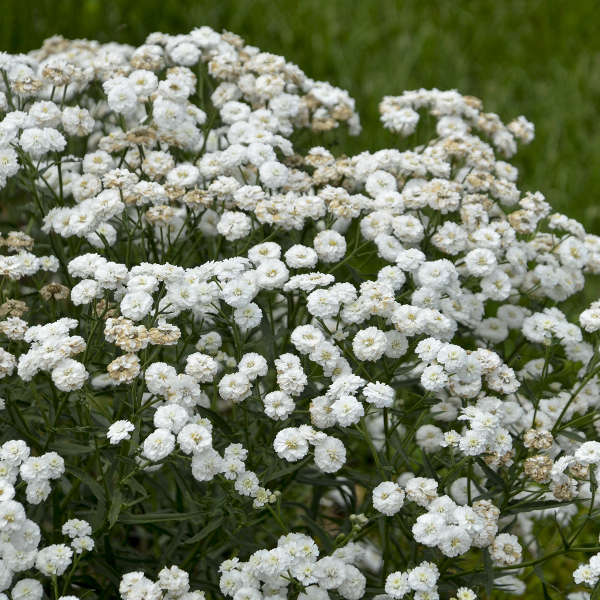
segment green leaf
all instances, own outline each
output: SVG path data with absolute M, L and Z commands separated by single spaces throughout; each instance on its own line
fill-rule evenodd
M 199 532 L 190 538 L 185 541 L 184 544 L 192 544 L 202 540 L 206 537 L 211 533 L 220 527 L 224 520 L 223 516 L 214 519 Z
M 97 501 L 97 504 L 92 521 L 92 525 L 95 529 L 101 527 L 104 522 L 106 517 L 107 505 L 104 488 L 101 484 L 96 481 L 93 477 L 83 470 L 73 466 L 67 465 L 66 471 L 82 482 L 90 491 Z
M 269 475 L 263 475 L 260 479 L 263 484 L 265 484 L 272 481 L 301 469 L 308 460 L 312 460 L 308 457 L 300 462 L 289 465 L 275 471 L 271 471 Z
M 196 409 L 201 415 L 206 417 L 210 419 L 213 424 L 218 424 L 221 429 L 229 433 L 233 432 L 232 431 L 231 426 L 224 418 L 214 411 L 205 407 L 197 406 Z
M 134 491 L 141 496 L 147 496 L 147 491 L 141 483 L 137 481 L 134 477 L 130 477 L 124 484 L 129 487 Z
M 586 440 L 585 436 L 583 436 L 571 430 L 561 430 L 559 434 L 558 435 L 564 436 L 577 442 L 581 444 L 585 442 Z
M 494 584 L 494 571 L 492 563 L 491 558 L 487 549 L 485 549 L 484 552 L 485 583 L 486 595 L 487 597 L 491 598 L 491 596 Z
M 120 513 L 122 505 L 122 495 L 121 491 L 117 488 L 114 493 L 109 511 L 108 516 L 109 527 L 112 528 L 115 524 L 119 518 Z
M 60 441 L 55 441 L 52 445 L 57 452 L 62 455 L 82 455 L 89 454 L 95 452 L 95 446 L 87 446 L 73 442 L 69 441 L 62 440 Z
M 485 473 L 488 479 L 496 484 L 503 489 L 505 487 L 505 483 L 501 476 L 487 465 L 482 459 L 476 457 L 476 462 L 482 469 Z
M 325 551 L 329 553 L 333 551 L 334 545 L 330 535 L 315 521 L 307 515 L 303 515 L 301 520 L 311 532 L 312 534 L 323 547 L 324 547 Z
M 132 514 L 124 513 L 119 516 L 119 522 L 125 524 L 138 524 L 157 523 L 182 520 L 206 516 L 206 512 L 202 511 L 198 511 L 194 512 L 183 513 L 175 512 L 166 512 L 162 513 L 158 512 L 154 513 Z
M 536 501 L 529 503 L 521 504 L 513 508 L 509 505 L 504 513 L 505 514 L 516 514 L 524 512 L 528 512 L 536 510 L 543 510 L 571 504 L 570 502 L 552 501 Z
M 99 483 L 83 470 L 73 466 L 67 465 L 66 468 L 67 472 L 73 475 L 78 479 L 79 479 L 89 488 L 92 493 L 97 499 L 103 503 L 105 503 L 105 499 L 104 490 L 100 483 Z

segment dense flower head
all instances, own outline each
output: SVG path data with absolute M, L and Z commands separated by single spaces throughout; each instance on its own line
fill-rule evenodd
M 0 596 L 40 598 L 52 588 L 55 598 L 102 597 L 197 600 L 217 594 L 237 600 L 401 598 L 470 600 L 502 590 L 523 594 L 526 569 L 560 554 L 546 549 L 547 528 L 559 533 L 566 550 L 591 554 L 573 573 L 573 582 L 593 588 L 600 580 L 599 548 L 580 540 L 590 535 L 600 463 L 598 435 L 600 304 L 596 301 L 573 312 L 588 277 L 600 274 L 600 238 L 553 209 L 542 193 L 520 190 L 518 169 L 507 161 L 534 136 L 534 126 L 522 116 L 506 124 L 475 98 L 452 91 L 418 89 L 383 98 L 379 108 L 384 128 L 415 141 L 411 149 L 388 148 L 349 156 L 325 147 L 330 130 L 359 134 L 360 124 L 353 100 L 345 90 L 310 78 L 291 62 L 250 45 L 234 34 L 201 27 L 183 35 L 151 34 L 140 47 L 53 37 L 28 55 L 0 55 L 0 184 L 14 231 L 0 234 L 0 408 L 4 428 L 0 448 Z

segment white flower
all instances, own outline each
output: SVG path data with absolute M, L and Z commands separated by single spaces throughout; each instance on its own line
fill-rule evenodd
M 496 268 L 497 264 L 496 256 L 494 254 L 491 250 L 484 248 L 477 248 L 470 251 L 465 257 L 465 265 L 469 273 L 477 277 L 483 277 L 492 274 Z
M 254 274 L 247 273 L 236 279 L 232 279 L 223 285 L 221 289 L 221 295 L 224 302 L 235 308 L 241 308 L 248 305 L 258 292 L 258 288 Z
M 43 585 L 37 580 L 30 578 L 25 578 L 17 582 L 11 590 L 11 598 L 14 600 L 42 600 L 44 593 Z
M 429 546 L 434 546 L 439 543 L 441 534 L 445 530 L 447 526 L 445 518 L 439 514 L 434 512 L 429 512 L 419 516 L 412 528 L 412 532 L 416 542 Z
M 234 488 L 242 495 L 247 496 L 255 496 L 259 488 L 258 478 L 257 478 L 256 474 L 250 471 L 245 471 L 237 477 Z
M 50 576 L 56 575 L 59 576 L 63 574 L 71 563 L 73 552 L 69 547 L 64 544 L 54 544 L 46 547 L 39 551 L 36 558 L 35 566 L 43 575 Z
M 443 365 L 446 372 L 449 373 L 454 373 L 461 370 L 466 365 L 467 357 L 466 351 L 458 345 L 452 344 L 444 344 L 439 350 L 436 356 L 437 362 Z
M 387 339 L 384 332 L 374 327 L 369 327 L 359 331 L 354 338 L 352 346 L 355 355 L 358 360 L 365 361 L 375 361 L 382 357 L 387 347 Z
M 263 401 L 265 408 L 265 414 L 272 419 L 277 420 L 284 420 L 288 418 L 295 408 L 294 400 L 288 395 L 281 391 L 275 391 L 267 394 L 263 397 Z
M 281 248 L 279 244 L 272 242 L 264 242 L 254 246 L 248 250 L 248 258 L 255 264 L 259 264 L 263 261 L 269 259 L 279 259 L 281 255 Z
M 314 268 L 318 261 L 317 253 L 312 248 L 298 244 L 296 244 L 288 249 L 285 254 L 285 261 L 290 268 L 299 269 L 303 269 Z
M 107 90 L 107 86 L 105 83 L 105 91 L 107 91 L 107 101 L 111 109 L 118 113 L 127 114 L 134 112 L 137 105 L 137 97 L 135 92 L 126 79 L 122 78 L 122 80 L 115 84 L 108 87 L 111 88 Z
M 318 289 L 313 291 L 308 295 L 307 302 L 307 308 L 310 313 L 316 317 L 324 318 L 333 317 L 338 313 L 340 305 L 338 298 L 329 290 Z
M 170 567 L 164 567 L 158 574 L 158 584 L 162 590 L 169 592 L 175 596 L 180 596 L 189 590 L 189 577 L 188 573 L 174 565 Z
M 600 306 L 595 308 L 590 308 L 582 312 L 579 317 L 579 321 L 584 330 L 591 333 L 595 332 L 600 330 Z
M 256 273 L 256 281 L 259 287 L 269 290 L 282 287 L 289 277 L 289 271 L 283 262 L 277 259 L 266 259 L 257 266 Z
M 70 358 L 67 358 L 60 361 L 51 372 L 52 380 L 56 387 L 61 391 L 67 392 L 79 389 L 83 386 L 89 375 L 83 364 Z
M 402 598 L 411 591 L 411 587 L 408 582 L 408 573 L 397 571 L 392 573 L 391 573 L 386 577 L 385 586 L 385 593 L 391 597 L 398 600 Z
M 135 428 L 134 424 L 129 421 L 122 420 L 124 421 L 115 421 L 108 429 L 106 436 L 111 444 L 118 444 L 118 443 L 131 438 L 131 433 Z
M 590 566 L 589 564 L 583 564 L 578 567 L 573 573 L 573 577 L 574 581 L 578 584 L 582 583 L 590 587 L 594 587 L 597 583 L 599 579 L 599 577 Z
M 11 147 L 4 147 L 0 149 L 0 177 L 6 179 L 16 174 L 19 170 L 18 155 Z
M 0 479 L 0 502 L 4 502 L 13 499 L 15 494 L 15 490 L 13 485 L 9 481 L 5 479 Z
M 444 433 L 440 428 L 434 425 L 428 424 L 418 428 L 415 434 L 415 440 L 419 447 L 426 451 L 431 452 L 439 450 L 444 440 Z
M 288 180 L 289 173 L 287 167 L 275 160 L 269 160 L 260 165 L 259 171 L 260 181 L 268 188 L 280 188 L 284 186 Z
M 166 429 L 177 435 L 189 420 L 189 416 L 188 413 L 184 407 L 174 403 L 169 403 L 158 407 L 154 415 L 153 421 L 156 428 Z
M 495 538 L 493 543 L 490 547 L 490 555 L 496 564 L 503 566 L 515 565 L 521 562 L 522 553 L 522 549 L 516 536 L 506 533 L 504 533 L 499 535 Z
M 221 472 L 223 465 L 223 460 L 219 454 L 212 448 L 208 448 L 200 452 L 192 454 L 192 476 L 198 481 L 210 481 L 217 473 Z
M 165 395 L 176 379 L 177 373 L 174 367 L 162 362 L 154 362 L 146 370 L 144 377 L 149 392 L 153 394 Z
M 191 353 L 186 359 L 185 373 L 192 376 L 198 383 L 207 383 L 212 381 L 217 373 L 218 369 L 218 363 L 209 355 L 197 352 L 199 353 Z
M 211 446 L 212 442 L 212 436 L 210 431 L 202 425 L 191 423 L 183 427 L 177 435 L 177 441 L 182 451 L 186 454 L 190 454 L 193 452 L 199 452 Z
M 331 409 L 337 421 L 342 427 L 346 427 L 358 423 L 364 414 L 364 406 L 355 397 L 343 394 L 331 405 Z
M 405 496 L 404 492 L 397 483 L 389 481 L 379 484 L 373 491 L 373 507 L 380 512 L 388 516 L 392 516 L 398 512 L 403 506 Z
M 395 392 L 392 387 L 384 383 L 378 381 L 369 383 L 363 388 L 362 392 L 365 398 L 366 402 L 373 405 L 378 408 L 389 408 L 394 404 Z
M 143 456 L 150 461 L 157 462 L 168 456 L 173 450 L 175 446 L 175 437 L 168 429 L 157 429 L 144 440 L 142 452 Z
M 346 565 L 341 560 L 331 557 L 325 557 L 316 562 L 314 575 L 317 579 L 320 586 L 325 589 L 338 588 L 344 581 L 346 577 Z
M 346 241 L 340 233 L 332 230 L 325 230 L 318 233 L 313 240 L 313 246 L 320 260 L 327 263 L 338 262 L 345 256 L 347 246 Z
M 470 549 L 472 541 L 471 536 L 459 526 L 448 526 L 441 532 L 441 538 L 438 542 L 438 547 L 445 556 L 452 557 L 462 555 Z
M 326 473 L 333 473 L 339 471 L 346 462 L 346 449 L 342 441 L 328 435 L 325 439 L 316 443 L 314 453 L 315 463 L 320 470 Z
M 95 546 L 95 543 L 92 537 L 86 535 L 77 537 L 72 541 L 72 547 L 77 554 L 80 554 L 84 552 L 89 552 L 93 550 Z
M 419 592 L 427 592 L 433 590 L 435 587 L 439 576 L 439 572 L 435 564 L 428 562 L 423 562 L 408 573 L 408 583 L 412 590 Z
M 91 535 L 92 531 L 90 524 L 86 521 L 79 519 L 71 519 L 63 524 L 62 531 L 63 535 L 67 535 L 72 539 L 83 536 L 87 536 Z
M 263 356 L 255 352 L 251 352 L 243 355 L 238 364 L 239 373 L 243 373 L 250 381 L 254 381 L 257 377 L 266 375 L 268 370 L 267 361 Z
M 421 506 L 427 507 L 437 496 L 437 488 L 438 484 L 435 480 L 421 477 L 411 477 L 404 485 L 407 498 Z
M 600 462 L 600 442 L 594 441 L 585 442 L 576 450 L 575 455 L 576 460 L 584 464 L 595 464 Z
M 251 302 L 243 307 L 236 308 L 233 313 L 233 315 L 235 322 L 242 331 L 248 330 L 258 326 L 262 319 L 262 311 L 256 304 Z
M 20 137 L 19 143 L 22 149 L 33 157 L 38 159 L 49 152 L 53 151 L 60 152 L 66 147 L 66 141 L 62 134 L 55 129 L 48 127 L 41 128 L 33 127 L 23 131 Z
M 299 326 L 294 329 L 291 334 L 291 341 L 299 352 L 304 353 L 310 353 L 318 347 L 324 340 L 322 332 L 312 325 L 302 325 L 304 326 Z
M 366 577 L 354 566 L 350 564 L 346 564 L 344 581 L 337 589 L 340 595 L 347 600 L 358 600 L 364 596 L 366 584 Z
M 419 119 L 419 115 L 416 111 L 409 107 L 404 107 L 394 111 L 387 111 L 382 114 L 381 119 L 385 127 L 396 133 L 405 137 L 411 135 L 416 129 Z M 395 597 L 402 597 L 400 596 L 392 596 Z
M 149 314 L 154 302 L 151 295 L 142 291 L 135 291 L 126 294 L 121 301 L 120 305 L 121 313 L 124 317 L 137 321 L 141 320 Z
M 290 462 L 295 462 L 305 457 L 308 452 L 308 443 L 305 437 L 301 435 L 298 429 L 291 427 L 281 430 L 276 436 L 273 443 L 273 448 L 279 457 Z
M 229 241 L 234 241 L 245 237 L 250 233 L 252 225 L 251 219 L 245 214 L 241 212 L 228 211 L 224 211 L 217 225 L 217 232 L 222 235 Z
M 420 380 L 423 387 L 428 391 L 440 391 L 445 387 L 448 382 L 448 377 L 441 365 L 430 365 L 423 370 Z
M 223 377 L 220 381 L 218 386 L 219 394 L 222 399 L 236 403 L 238 403 L 242 401 L 250 395 L 252 390 L 251 383 L 247 376 L 243 373 L 238 372 L 225 375 Z

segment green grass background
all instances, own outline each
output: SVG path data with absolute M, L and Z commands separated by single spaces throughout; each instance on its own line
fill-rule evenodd
M 520 169 L 522 189 L 540 189 L 556 208 L 582 221 L 591 232 L 600 233 L 600 35 L 600 2 L 594 0 L 559 1 L 555 0 L 446 1 L 418 0 L 113 0 L 1 0 L 0 5 L 0 50 L 15 52 L 37 48 L 45 37 L 58 33 L 68 37 L 83 37 L 139 44 L 150 31 L 185 32 L 201 24 L 233 31 L 261 49 L 281 54 L 301 66 L 310 77 L 328 80 L 349 90 L 356 99 L 364 127 L 362 136 L 345 144 L 350 152 L 393 145 L 395 139 L 378 125 L 377 103 L 383 95 L 420 87 L 454 88 L 483 99 L 488 110 L 496 112 L 507 121 L 521 113 L 536 123 L 537 139 L 514 159 Z

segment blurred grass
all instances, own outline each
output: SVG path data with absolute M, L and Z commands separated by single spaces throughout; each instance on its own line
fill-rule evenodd
M 562 1 L 558 0 L 516 0 L 465 2 L 448 2 L 428 0 L 222 0 L 218 2 L 202 0 L 3 0 L 0 24 L 0 49 L 13 52 L 38 48 L 43 39 L 58 32 L 68 37 L 83 37 L 139 44 L 151 31 L 185 32 L 201 24 L 237 32 L 251 44 L 286 57 L 301 66 L 310 77 L 324 79 L 348 89 L 357 100 L 364 127 L 363 135 L 349 143 L 348 151 L 379 148 L 394 143 L 394 138 L 380 128 L 376 105 L 382 96 L 417 87 L 455 88 L 483 99 L 487 109 L 498 113 L 506 120 L 523 113 L 536 123 L 537 135 L 534 143 L 520 152 L 515 161 L 521 172 L 521 187 L 541 190 L 556 208 L 582 221 L 591 232 L 600 233 L 600 38 L 597 27 L 600 20 L 600 4 L 595 0 Z

